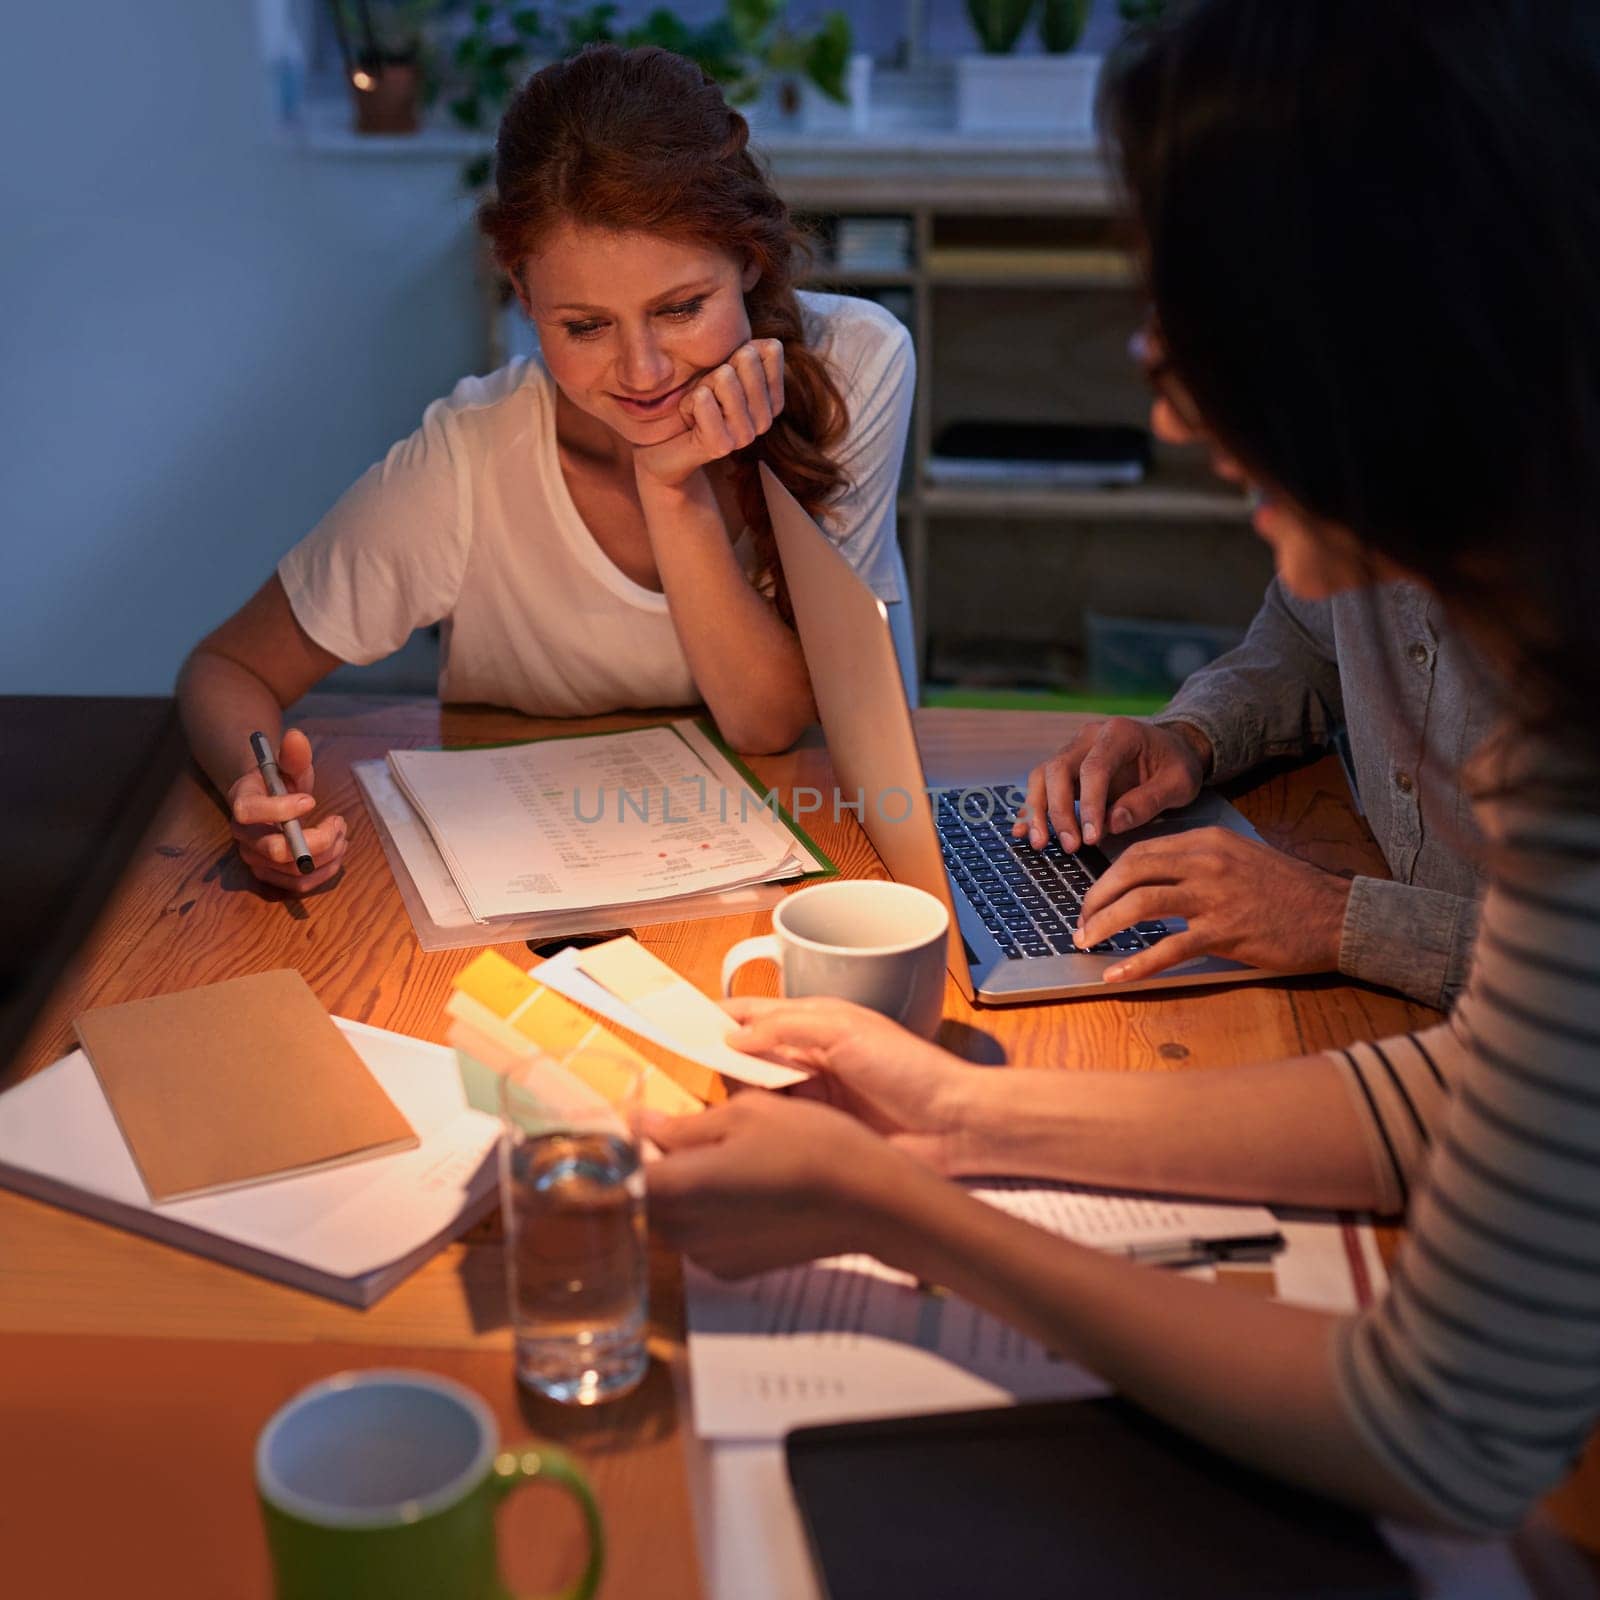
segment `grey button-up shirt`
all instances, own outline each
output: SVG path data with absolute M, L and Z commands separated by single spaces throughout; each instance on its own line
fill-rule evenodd
M 1478 836 L 1458 775 L 1468 756 L 1487 738 L 1496 715 L 1483 673 L 1468 649 L 1449 634 L 1438 599 L 1410 584 L 1383 585 L 1312 603 L 1295 599 L 1274 579 L 1243 643 L 1191 677 L 1156 722 L 1185 721 L 1202 730 L 1214 749 L 1212 781 L 1224 780 L 1268 758 L 1305 753 L 1328 743 L 1341 727 L 1348 734 L 1362 807 L 1393 878 L 1355 878 L 1341 937 L 1340 970 L 1442 1008 L 1449 1006 L 1465 979 L 1475 934 L 1480 883 Z

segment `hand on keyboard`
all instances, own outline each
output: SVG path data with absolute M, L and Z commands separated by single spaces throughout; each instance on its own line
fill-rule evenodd
M 941 795 L 936 822 L 947 870 L 1005 956 L 1031 958 L 1080 953 L 1074 939 L 1083 899 L 1110 862 L 1097 847 L 1085 846 L 1069 855 L 1058 844 L 1036 851 L 1010 837 L 1016 790 L 1000 787 Z M 1155 920 L 1141 927 L 1118 930 L 1094 947 L 1093 954 L 1129 954 L 1168 934 L 1165 925 Z
M 1087 725 L 1071 743 L 1028 775 L 1024 809 L 1011 831 L 1019 838 L 1025 834 L 1035 849 L 1044 847 L 1052 829 L 1068 852 L 1077 850 L 1082 842 L 1095 843 L 1107 833 L 1123 833 L 1196 798 L 1210 760 L 1210 746 L 1203 733 L 1188 724 L 1157 724 L 1125 717 L 1115 717 Z M 1108 804 L 1112 807 L 1109 829 L 1105 813 Z
M 1080 938 L 1091 942 L 1119 935 L 1121 930 L 1153 918 L 1184 918 L 1189 926 L 1106 971 L 1107 982 L 1143 978 L 1201 954 L 1218 955 L 1276 972 L 1336 971 L 1350 880 L 1299 861 L 1261 842 L 1218 828 L 1203 828 L 1129 846 L 1099 878 L 1084 899 Z

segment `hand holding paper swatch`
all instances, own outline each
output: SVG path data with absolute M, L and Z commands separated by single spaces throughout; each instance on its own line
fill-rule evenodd
M 724 1042 L 734 1023 L 724 1010 L 629 935 L 587 949 L 564 949 L 537 969 L 539 980 L 550 988 L 729 1079 L 757 1087 L 780 1089 L 807 1080 L 808 1073 L 737 1051 Z

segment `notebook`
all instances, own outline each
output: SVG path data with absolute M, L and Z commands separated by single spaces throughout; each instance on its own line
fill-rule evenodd
M 160 1204 L 417 1147 L 416 1132 L 333 1022 L 298 972 L 280 969 L 171 994 L 97 1008 L 75 1018 L 74 1027 L 151 1200 Z
M 452 1050 L 345 1019 L 332 1019 L 418 1135 L 415 1147 L 259 1184 L 154 1205 L 85 1054 L 76 1050 L 0 1096 L 0 1184 L 43 1201 L 356 1307 L 370 1305 L 486 1212 L 497 1199 L 495 1151 L 499 1121 L 468 1106 Z

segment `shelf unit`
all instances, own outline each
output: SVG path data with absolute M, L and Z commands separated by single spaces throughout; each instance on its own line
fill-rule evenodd
M 1145 423 L 1149 396 L 1126 346 L 1144 311 L 1133 265 L 1118 239 L 1113 190 L 1095 152 L 1080 147 L 997 145 L 979 149 L 952 140 L 948 149 L 796 146 L 767 151 L 775 179 L 793 209 L 815 225 L 823 246 L 807 286 L 874 297 L 900 290 L 919 357 L 916 404 L 900 506 L 900 525 L 924 671 L 941 665 L 928 651 L 981 616 L 1001 619 L 1023 660 L 1051 624 L 1038 589 L 1053 588 L 1063 609 L 1052 631 L 1056 681 L 1080 686 L 1085 612 L 1127 610 L 1165 620 L 1237 629 L 1249 621 L 1271 569 L 1265 552 L 1250 535 L 1244 497 L 1214 478 L 1196 451 L 1156 448 L 1152 472 L 1139 485 L 1091 490 L 926 482 L 923 468 L 939 427 L 958 418 Z M 898 217 L 911 221 L 911 257 L 904 267 L 850 270 L 831 264 L 825 246 L 838 219 L 853 216 Z M 986 593 L 974 593 L 987 561 L 996 571 Z

